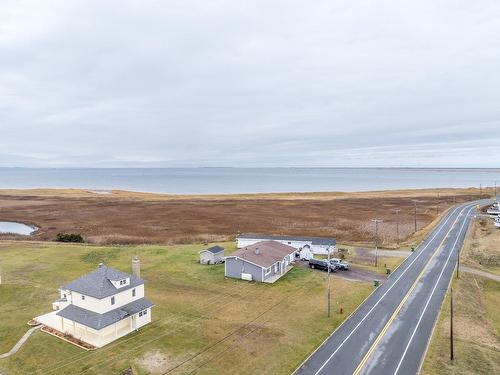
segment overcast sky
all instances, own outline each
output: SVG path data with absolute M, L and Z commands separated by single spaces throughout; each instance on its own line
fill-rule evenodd
M 0 4 L 0 166 L 67 166 L 118 167 L 135 166 L 405 166 L 500 167 L 500 1 L 440 0 L 401 1 L 267 0 L 92 1 L 88 0 L 36 1 L 2 0 Z

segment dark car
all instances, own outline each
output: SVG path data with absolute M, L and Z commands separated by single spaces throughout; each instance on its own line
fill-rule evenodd
M 326 260 L 314 259 L 314 258 L 309 260 L 309 267 L 313 269 L 317 269 L 325 271 L 328 271 L 328 268 L 330 268 L 330 272 L 336 272 L 337 267 L 333 264 L 330 264 L 330 267 L 328 267 L 328 261 Z

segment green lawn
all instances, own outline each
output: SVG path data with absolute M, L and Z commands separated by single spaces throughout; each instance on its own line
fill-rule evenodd
M 130 261 L 135 254 L 139 255 L 142 266 L 141 275 L 146 281 L 146 296 L 154 303 L 152 324 L 99 350 L 88 352 L 41 332 L 36 332 L 16 355 L 0 361 L 0 371 L 9 374 L 116 374 L 131 366 L 136 374 L 158 373 L 179 374 L 197 373 L 206 374 L 230 374 L 251 371 L 258 373 L 289 374 L 372 290 L 371 283 L 351 283 L 333 278 L 333 314 L 329 320 L 326 316 L 326 274 L 295 268 L 273 285 L 253 283 L 225 278 L 223 265 L 205 266 L 197 264 L 198 252 L 204 245 L 98 247 L 94 246 L 41 243 L 0 242 L 0 265 L 4 282 L 0 287 L 0 353 L 7 352 L 28 329 L 26 322 L 34 316 L 50 311 L 52 301 L 58 297 L 58 287 L 94 269 L 101 259 L 110 266 L 130 272 Z M 221 244 L 232 252 L 235 244 Z M 339 307 L 343 307 L 344 315 L 336 313 Z

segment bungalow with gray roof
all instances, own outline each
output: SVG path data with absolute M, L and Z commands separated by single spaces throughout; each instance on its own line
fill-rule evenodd
M 60 298 L 53 303 L 53 312 L 34 318 L 38 322 L 59 332 L 64 333 L 96 347 L 101 347 L 151 322 L 151 309 L 154 305 L 144 297 L 144 280 L 136 276 L 100 264 L 97 269 L 71 282 L 60 288 Z
M 225 257 L 225 277 L 240 278 L 246 280 L 273 283 L 286 273 L 291 269 L 295 260 L 295 255 L 296 249 L 290 246 L 274 241 L 262 241 L 242 248 Z

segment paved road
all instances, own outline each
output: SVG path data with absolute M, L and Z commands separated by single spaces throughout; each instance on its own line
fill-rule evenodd
M 476 202 L 455 207 L 446 215 L 432 232 L 389 278 L 386 282 L 373 293 L 344 324 L 342 324 L 296 371 L 296 375 L 357 374 L 377 374 L 389 375 L 418 373 L 435 322 L 455 267 L 458 251 L 462 246 L 469 223 L 474 212 Z

